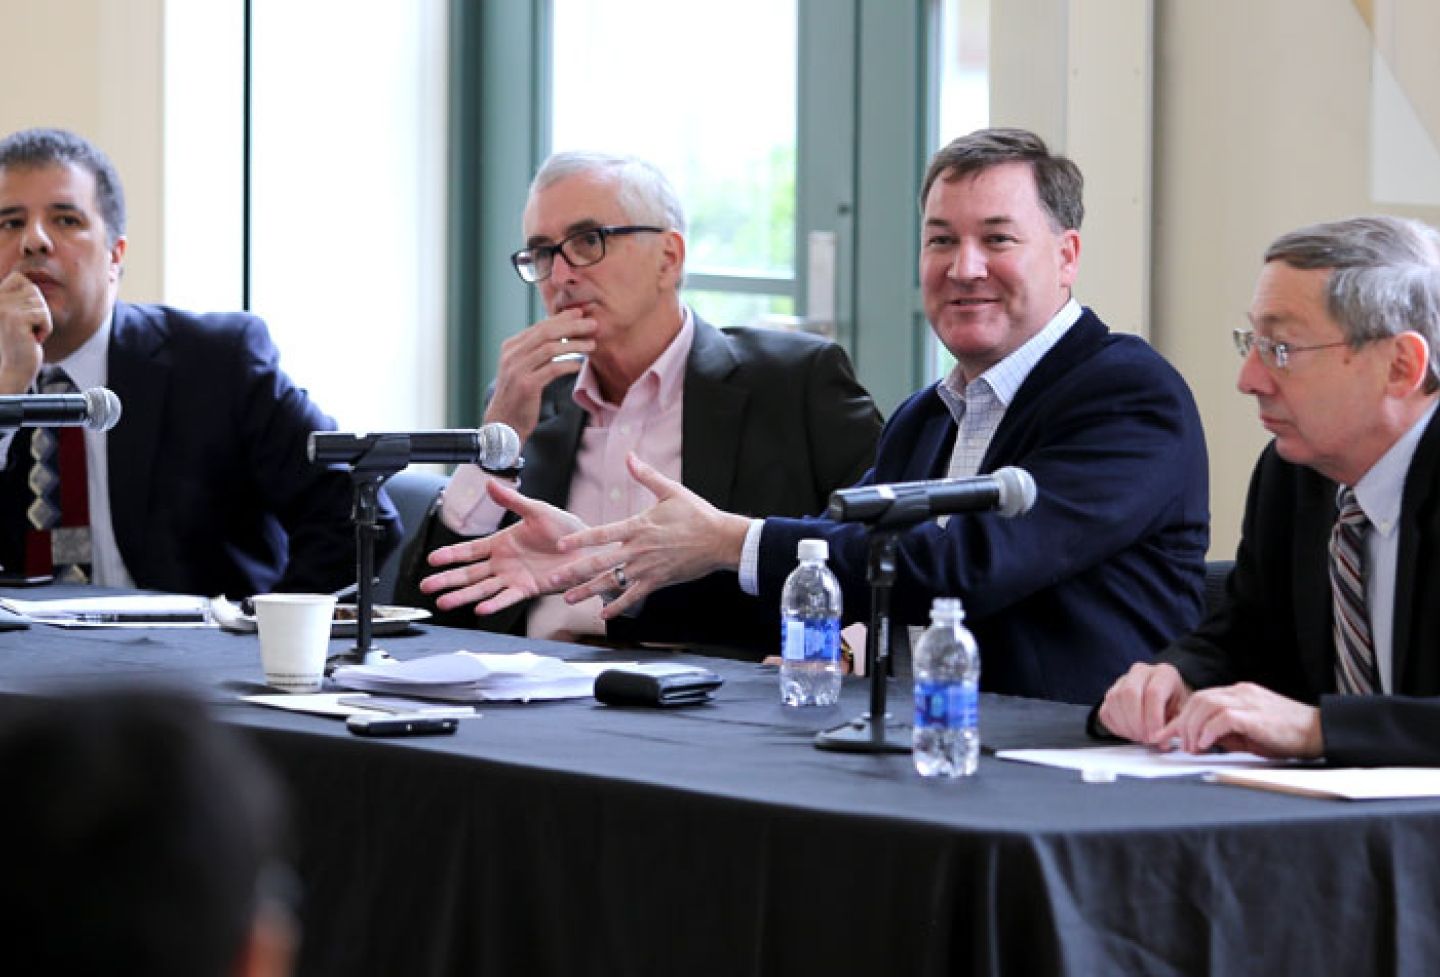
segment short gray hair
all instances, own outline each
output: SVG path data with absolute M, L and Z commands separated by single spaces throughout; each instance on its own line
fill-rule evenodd
M 656 166 L 638 157 L 583 151 L 567 151 L 553 154 L 545 160 L 531 183 L 529 193 L 531 198 L 539 191 L 570 176 L 599 172 L 614 179 L 618 184 L 617 197 L 629 221 L 641 223 L 650 223 L 684 234 L 686 230 L 684 210 L 671 184 Z
M 1425 392 L 1440 390 L 1440 232 L 1420 221 L 1388 216 L 1367 216 L 1307 226 L 1280 236 L 1265 251 L 1265 262 L 1278 261 L 1299 270 L 1332 270 L 1327 284 L 1327 308 L 1353 347 L 1413 330 L 1425 338 L 1430 350 Z

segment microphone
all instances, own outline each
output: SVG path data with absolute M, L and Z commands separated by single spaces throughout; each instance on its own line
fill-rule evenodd
M 311 462 L 354 464 L 378 446 L 382 446 L 391 460 L 413 463 L 474 463 L 487 470 L 498 472 L 515 469 L 519 466 L 521 445 L 517 433 L 505 423 L 489 423 L 476 430 L 448 430 L 406 433 L 374 433 L 360 434 L 313 431 L 309 436 L 308 455 Z
M 831 494 L 827 517 L 840 522 L 862 522 L 880 525 L 906 525 L 942 515 L 967 512 L 996 511 L 1001 517 L 1010 518 L 1031 510 L 1036 499 L 1036 483 L 1027 471 L 1014 467 L 1004 467 L 988 475 L 883 484 L 838 490 Z
M 108 431 L 119 421 L 122 411 L 120 400 L 114 392 L 104 387 L 93 387 L 82 392 L 61 394 L 29 394 L 0 396 L 0 431 L 24 427 L 67 427 L 81 426 L 97 431 Z

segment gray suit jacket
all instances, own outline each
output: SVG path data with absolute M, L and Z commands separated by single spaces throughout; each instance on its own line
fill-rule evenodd
M 805 515 L 823 510 L 831 490 L 853 484 L 872 462 L 881 421 L 872 401 L 857 381 L 845 352 L 837 345 L 812 336 L 757 329 L 715 329 L 696 317 L 694 342 L 687 362 L 683 401 L 681 482 L 720 509 L 747 515 Z M 734 573 L 724 572 L 655 593 L 636 616 L 611 622 L 610 641 L 682 643 L 757 657 L 777 651 L 779 626 L 774 605 L 742 594 Z M 539 423 L 524 447 L 523 492 L 563 508 L 567 504 L 577 448 L 587 416 L 572 399 L 573 375 L 553 382 L 544 392 Z M 432 599 L 419 593 L 418 580 L 432 571 L 423 559 L 430 550 L 460 538 L 448 530 L 433 509 L 405 552 L 396 596 L 400 602 L 435 610 Z M 438 615 L 442 623 L 523 634 L 528 604 L 480 619 L 468 608 Z

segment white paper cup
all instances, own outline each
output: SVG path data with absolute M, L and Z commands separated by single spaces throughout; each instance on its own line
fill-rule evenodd
M 253 596 L 261 650 L 261 659 L 267 685 L 293 694 L 318 692 L 322 686 L 336 599 L 334 595 L 306 594 L 271 594 Z

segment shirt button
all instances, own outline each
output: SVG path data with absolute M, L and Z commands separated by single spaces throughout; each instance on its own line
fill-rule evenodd
M 621 497 L 621 491 L 617 488 L 611 488 L 609 492 L 609 497 L 611 501 L 619 501 Z
M 628 423 L 620 425 L 620 433 L 625 436 L 629 436 L 631 431 L 631 427 Z

